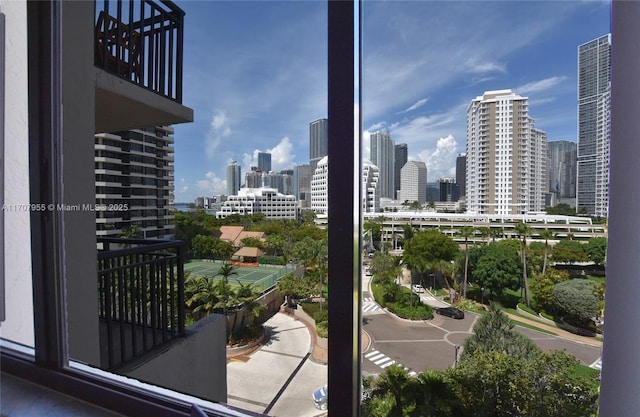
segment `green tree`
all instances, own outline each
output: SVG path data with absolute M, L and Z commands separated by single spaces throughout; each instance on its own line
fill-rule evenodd
M 466 292 L 468 284 L 469 259 L 468 238 L 475 234 L 475 229 L 471 226 L 463 226 L 458 233 L 464 238 L 465 246 L 465 254 L 464 273 L 463 294 L 463 298 L 466 298 Z
M 539 417 L 590 417 L 597 415 L 598 395 L 598 381 L 577 376 L 574 371 L 578 362 L 573 356 L 557 351 L 549 353 L 538 351 L 530 359 L 523 360 L 498 351 L 487 351 L 468 356 L 461 360 L 456 367 L 448 370 L 446 376 L 452 383 L 462 403 L 464 413 L 456 414 L 478 417 L 511 417 L 516 416 Z
M 553 288 L 559 283 L 570 279 L 569 272 L 549 268 L 545 274 L 539 274 L 535 276 L 531 286 L 532 298 L 534 303 L 533 306 L 537 311 L 544 310 L 552 313 L 554 309 Z
M 560 313 L 566 314 L 565 319 L 569 322 L 581 326 L 585 326 L 589 324 L 592 318 L 598 317 L 598 300 L 594 294 L 596 283 L 586 279 L 572 279 L 558 283 L 554 288 L 553 293 L 554 304 Z
M 528 307 L 530 307 L 530 298 L 528 282 L 527 275 L 527 264 L 526 257 L 527 243 L 526 238 L 531 234 L 531 230 L 529 226 L 528 227 L 524 221 L 516 224 L 514 228 L 515 232 L 517 233 L 521 240 L 521 249 L 520 247 L 522 262 L 522 273 L 525 302 Z
M 374 381 L 371 389 L 369 398 L 362 405 L 364 415 L 370 415 L 390 417 L 401 417 L 409 415 L 415 406 L 408 397 L 414 390 L 411 386 L 416 384 L 416 379 L 409 376 L 408 371 L 398 365 L 394 364 L 385 369 Z M 379 402 L 388 405 L 384 408 Z M 371 413 L 375 409 L 379 411 Z M 379 412 L 384 411 L 384 414 Z
M 560 215 L 575 216 L 576 212 L 575 208 L 574 208 L 569 205 L 564 203 L 560 203 L 555 206 L 551 207 L 546 207 L 545 210 L 547 214 L 554 215 Z
M 198 235 L 193 238 L 191 245 L 191 253 L 194 259 L 212 259 L 217 239 L 212 236 L 202 235 Z
M 585 251 L 590 261 L 598 265 L 605 265 L 606 263 L 607 242 L 607 238 L 603 237 L 594 237 L 589 240 L 585 247 Z
M 265 245 L 264 242 L 257 238 L 253 237 L 246 237 L 241 240 L 241 246 L 246 247 L 254 247 L 263 250 L 265 249 Z
M 300 278 L 291 273 L 286 273 L 278 282 L 278 291 L 285 296 L 285 300 L 289 306 L 293 306 L 293 299 L 299 299 L 306 298 L 312 295 L 314 290 L 312 283 L 310 283 L 308 278 Z
M 558 263 L 573 264 L 577 262 L 585 262 L 589 259 L 586 254 L 584 245 L 578 241 L 568 240 L 561 240 L 553 248 L 551 258 Z
M 520 286 L 520 277 L 522 273 L 520 261 L 517 251 L 508 245 L 494 244 L 490 244 L 478 249 L 479 256 L 474 263 L 472 271 L 472 275 L 477 284 L 499 297 L 503 295 L 505 289 L 517 290 Z
M 197 320 L 213 313 L 214 311 L 214 307 L 218 302 L 218 294 L 216 290 L 216 284 L 213 279 L 197 276 L 190 276 L 185 279 L 185 303 L 192 317 Z
M 521 334 L 514 330 L 515 325 L 501 310 L 498 304 L 494 303 L 490 303 L 489 312 L 480 318 L 474 326 L 473 330 L 474 334 L 465 340 L 463 352 L 461 358 L 475 355 L 480 352 L 499 352 L 515 358 L 526 359 L 533 357 L 539 349 L 535 344 Z
M 543 276 L 546 272 L 548 255 L 549 241 L 555 237 L 555 233 L 548 229 L 543 229 L 545 230 L 540 231 L 539 235 L 542 240 L 543 238 L 545 242 L 544 251 L 544 261 L 542 271 Z

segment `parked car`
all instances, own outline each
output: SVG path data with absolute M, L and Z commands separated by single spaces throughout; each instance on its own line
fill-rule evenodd
M 328 388 L 326 384 L 313 392 L 312 396 L 314 403 L 315 407 L 321 410 L 327 410 Z
M 445 307 L 443 308 L 436 308 L 435 310 L 436 314 L 437 314 L 450 317 L 456 319 L 464 319 L 464 313 L 462 310 L 452 307 Z
M 418 284 L 414 284 L 413 286 L 412 284 L 412 290 L 417 293 L 423 293 L 425 291 L 422 285 Z

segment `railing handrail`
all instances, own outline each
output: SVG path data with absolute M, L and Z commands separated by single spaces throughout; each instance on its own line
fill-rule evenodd
M 182 91 L 184 20 L 185 12 L 172 1 L 166 0 L 129 0 L 124 7 L 123 0 L 96 0 L 95 26 L 96 48 L 95 65 L 111 73 L 177 102 L 182 104 Z
M 184 247 L 184 242 L 179 240 L 154 240 L 134 238 L 133 239 L 125 238 L 118 238 L 102 237 L 97 239 L 97 243 L 116 244 L 122 244 L 139 245 L 134 247 L 113 249 L 108 246 L 98 251 L 98 260 L 109 258 L 116 256 L 123 256 L 137 254 L 146 253 L 168 249 L 175 249 Z

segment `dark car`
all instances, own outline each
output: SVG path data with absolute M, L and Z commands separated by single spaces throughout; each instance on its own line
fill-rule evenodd
M 456 319 L 464 319 L 464 312 L 456 308 L 452 307 L 446 307 L 442 308 L 436 308 L 435 311 L 437 314 L 450 317 Z

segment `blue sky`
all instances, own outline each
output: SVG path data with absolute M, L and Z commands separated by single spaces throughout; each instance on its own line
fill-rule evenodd
M 408 143 L 409 159 L 427 162 L 429 182 L 441 176 L 454 176 L 456 155 L 465 150 L 466 108 L 471 100 L 489 90 L 508 89 L 529 98 L 529 111 L 537 127 L 547 132 L 549 140 L 576 140 L 576 58 L 578 45 L 610 32 L 610 5 L 602 1 L 496 1 L 365 1 L 363 12 L 363 157 L 369 158 L 368 132 L 387 128 L 395 143 Z M 175 177 L 177 202 L 191 202 L 198 195 L 226 194 L 226 165 L 234 159 L 241 164 L 244 172 L 257 161 L 257 151 L 272 152 L 272 169 L 277 170 L 308 162 L 308 123 L 326 116 L 326 3 L 322 1 L 195 1 L 177 2 L 185 11 L 184 104 L 194 109 L 194 123 L 175 126 Z

